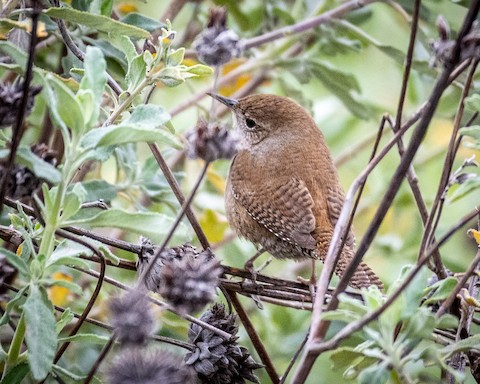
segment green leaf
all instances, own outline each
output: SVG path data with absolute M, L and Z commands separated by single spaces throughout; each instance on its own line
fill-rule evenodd
M 464 127 L 459 130 L 459 134 L 464 136 L 468 136 L 473 138 L 477 140 L 480 140 L 480 126 L 476 125 L 473 126 L 465 127 Z
M 332 368 L 335 370 L 343 370 L 350 366 L 356 359 L 365 357 L 362 353 L 350 347 L 339 347 L 330 355 L 330 359 L 332 363 Z
M 443 329 L 456 329 L 458 326 L 459 319 L 456 317 L 450 314 L 444 314 L 441 318 L 437 320 L 436 328 Z
M 148 128 L 152 129 L 157 128 L 163 125 L 171 119 L 170 115 L 164 108 L 158 105 L 150 104 L 141 104 L 135 108 L 132 114 L 124 121 L 119 125 L 135 126 L 141 128 Z
M 84 63 L 84 75 L 80 84 L 80 90 L 89 91 L 93 93 L 93 108 L 92 112 L 86 115 L 85 118 L 87 125 L 91 127 L 97 122 L 100 110 L 102 96 L 107 82 L 106 63 L 103 55 L 100 49 L 96 47 L 88 46 L 86 52 Z
M 20 49 L 19 47 L 8 41 L 0 41 L 0 51 L 11 58 L 11 59 L 22 68 L 26 68 L 28 57 L 27 53 Z
M 445 359 L 459 352 L 472 350 L 476 351 L 480 351 L 480 335 L 478 334 L 473 336 L 472 336 L 444 347 L 440 351 L 444 358 Z
M 480 112 L 480 94 L 476 93 L 466 98 L 465 99 L 464 103 L 467 110 L 471 112 Z
M 165 85 L 168 87 L 175 87 L 185 82 L 185 80 L 179 68 L 175 67 L 167 67 L 158 72 L 155 76 L 155 78 L 159 80 Z
M 44 11 L 44 14 L 54 18 L 59 18 L 71 22 L 84 25 L 102 32 L 123 35 L 129 36 L 133 38 L 147 38 L 151 35 L 149 32 L 140 28 L 117 21 L 109 17 L 98 15 L 69 8 L 57 7 L 53 7 Z
M 113 0 L 93 0 L 90 5 L 89 8 L 90 13 L 99 14 L 107 16 L 110 16 L 112 12 Z
M 59 338 L 58 342 L 81 342 L 91 344 L 98 344 L 102 345 L 109 341 L 110 337 L 94 334 L 74 334 L 76 335 L 65 337 Z
M 125 81 L 128 87 L 128 91 L 131 92 L 145 79 L 147 67 L 143 54 L 139 54 L 130 61 L 128 63 L 128 68 L 127 73 L 125 77 Z
M 79 296 L 83 296 L 83 291 L 81 287 L 77 284 L 69 281 L 64 280 L 48 279 L 43 279 L 42 282 L 44 285 L 49 287 L 54 285 L 65 288 Z
M 55 265 L 75 265 L 84 268 L 88 269 L 89 267 L 87 262 L 78 257 L 82 255 L 90 256 L 94 253 L 90 249 L 80 244 L 70 241 L 64 240 L 56 247 L 52 254 L 47 261 L 46 268 L 51 267 Z
M 82 108 L 72 91 L 62 82 L 52 75 L 48 74 L 45 78 L 54 91 L 51 94 L 52 98 L 48 97 L 48 102 L 51 108 L 51 111 L 56 122 L 60 126 L 66 126 L 77 133 L 82 133 L 84 126 L 84 120 Z
M 53 184 L 59 183 L 61 179 L 61 175 L 60 171 L 51 164 L 45 161 L 41 158 L 32 152 L 30 148 L 26 146 L 22 146 L 17 149 L 16 158 L 17 162 L 31 170 L 36 176 Z
M 0 249 L 0 254 L 3 254 L 11 265 L 16 269 L 24 276 L 30 276 L 30 271 L 28 266 L 22 258 L 18 256 L 14 253 L 4 248 Z
M 82 185 L 86 192 L 86 196 L 84 201 L 94 201 L 103 200 L 108 203 L 112 201 L 116 196 L 119 189 L 116 185 L 111 184 L 103 180 L 89 180 L 91 181 L 82 182 Z
M 143 29 L 149 32 L 153 32 L 155 30 L 165 27 L 165 24 L 160 22 L 157 20 L 143 15 L 135 12 L 132 12 L 120 19 L 121 22 L 126 24 L 135 26 Z
M 1 384 L 21 384 L 26 376 L 30 371 L 30 370 L 29 366 L 27 362 L 23 362 L 15 366 L 8 372 L 6 376 L 5 375 L 0 383 Z
M 86 192 L 81 183 L 76 183 L 67 193 L 65 197 L 61 218 L 62 222 L 69 219 L 77 213 L 80 209 L 82 204 L 85 200 Z
M 385 365 L 381 364 L 382 365 L 374 365 L 365 369 L 360 373 L 359 378 L 359 383 L 364 384 L 371 384 L 373 383 L 378 384 L 382 384 L 387 382 L 389 376 L 389 372 Z
M 183 47 L 176 50 L 171 50 L 167 57 L 167 66 L 177 66 L 181 64 L 184 58 L 185 50 Z
M 154 142 L 163 142 L 175 148 L 181 148 L 180 142 L 176 137 L 167 131 L 162 129 L 156 129 L 140 127 L 135 125 L 123 125 L 111 126 L 95 129 L 87 133 L 82 140 L 82 146 L 85 148 L 92 148 L 96 149 L 101 146 L 117 146 L 123 144 L 138 142 L 145 142 L 149 143 Z
M 195 64 L 195 65 L 187 67 L 185 71 L 198 76 L 208 76 L 212 74 L 213 72 L 212 68 L 208 66 L 201 64 Z
M 433 285 L 427 288 L 428 290 L 434 292 L 433 295 L 428 298 L 422 305 L 427 305 L 433 303 L 435 303 L 439 301 L 444 300 L 452 293 L 453 288 L 457 285 L 458 281 L 455 277 L 451 276 L 439 281 Z
M 56 324 L 56 330 L 57 336 L 63 330 L 65 326 L 69 324 L 74 318 L 74 315 L 70 308 L 67 307 L 63 313 L 62 314 L 60 319 Z
M 76 383 L 77 382 L 79 383 L 84 381 L 86 377 L 85 375 L 78 375 L 58 365 L 54 364 L 52 368 L 53 372 L 54 372 L 59 376 L 64 377 L 70 379 L 65 381 L 68 382 L 72 381 Z M 94 382 L 92 379 L 92 383 Z
M 53 313 L 53 307 L 47 296 L 46 291 L 41 287 L 35 284 L 31 284 L 29 295 L 23 307 L 26 325 L 26 341 L 28 348 L 28 359 L 33 377 L 37 380 L 43 380 L 51 370 L 57 346 L 57 335 L 55 329 L 55 319 Z
M 117 209 L 111 209 L 99 213 L 93 217 L 82 220 L 72 221 L 70 225 L 80 225 L 87 228 L 108 227 L 118 228 L 144 235 L 156 242 L 160 242 L 169 231 L 173 224 L 175 219 L 169 216 L 163 214 L 151 212 L 141 212 L 133 213 L 124 211 Z M 175 237 L 179 240 L 186 240 L 189 238 L 188 233 L 188 227 L 181 223 L 175 232 Z
M 5 311 L 0 319 L 0 327 L 8 322 L 10 312 L 26 297 L 24 295 L 28 288 L 28 286 L 24 286 L 26 287 L 21 288 L 15 295 L 7 304 L 5 308 Z
M 480 176 L 475 176 L 469 178 L 455 188 L 453 186 L 451 189 L 451 193 L 448 197 L 448 203 L 452 203 L 459 200 L 471 192 L 480 188 Z
M 358 102 L 352 94 L 352 91 L 360 92 L 360 87 L 356 79 L 353 75 L 342 72 L 338 70 L 329 64 L 315 59 L 310 59 L 309 64 L 310 70 L 314 76 L 318 78 L 328 90 L 335 94 L 350 111 L 356 116 L 362 119 L 369 119 L 371 116 L 371 112 L 367 106 Z

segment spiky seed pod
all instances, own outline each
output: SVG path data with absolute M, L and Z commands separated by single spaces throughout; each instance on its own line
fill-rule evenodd
M 14 165 L 11 169 L 8 177 L 7 178 L 7 182 L 6 195 L 14 199 L 22 199 L 30 196 L 41 186 L 43 179 L 37 177 L 31 170 L 24 166 Z M 43 160 L 53 165 L 56 165 L 56 161 L 55 152 L 50 150 L 45 144 L 36 144 L 31 147 L 32 152 Z M 0 178 L 2 178 L 6 164 L 4 160 L 0 162 Z
M 203 309 L 206 305 L 214 300 L 216 295 L 216 290 L 222 270 L 220 264 L 208 250 L 197 255 L 186 255 L 180 259 L 174 259 L 165 263 L 160 273 L 160 280 L 159 293 L 163 297 L 179 311 L 187 313 L 192 313 Z
M 185 135 L 188 143 L 187 155 L 191 158 L 200 158 L 206 161 L 213 161 L 219 159 L 230 159 L 236 154 L 239 149 L 240 143 L 239 137 L 232 131 L 227 130 L 226 127 L 215 125 L 210 127 L 205 120 L 201 119 L 197 123 L 197 125 Z
M 111 298 L 109 302 L 109 307 L 112 317 L 112 322 L 119 341 L 124 344 L 133 344 L 141 345 L 153 334 L 154 328 L 154 317 L 148 300 L 145 292 L 138 290 L 131 290 L 122 295 Z
M 23 93 L 23 83 L 16 81 L 12 83 L 6 83 L 0 84 L 0 127 L 9 126 L 15 123 Z M 25 113 L 26 116 L 31 112 L 34 102 L 34 97 L 41 91 L 42 87 L 38 86 L 30 86 Z
M 194 384 L 194 374 L 191 369 L 184 364 L 181 358 L 168 352 L 157 349 L 150 349 L 135 347 L 131 348 L 123 348 L 118 355 L 114 358 L 110 367 L 107 373 L 107 382 L 111 384 Z
M 255 383 L 259 383 L 258 379 L 253 373 L 254 370 L 262 367 L 262 365 L 255 362 L 248 352 L 246 348 L 241 347 L 237 344 L 235 335 L 237 334 L 239 328 L 235 324 L 236 316 L 227 314 L 223 305 L 217 304 L 203 314 L 200 319 L 232 335 L 232 338 L 225 340 L 211 331 L 203 328 L 196 324 L 191 324 L 188 335 L 189 342 L 195 345 L 195 350 L 186 354 L 186 364 L 190 365 L 194 368 L 201 383 L 220 384 L 230 383 L 231 384 L 244 384 L 246 379 Z
M 210 11 L 207 28 L 196 37 L 193 43 L 193 48 L 197 53 L 198 58 L 207 65 L 218 66 L 225 64 L 235 57 L 239 57 L 243 51 L 243 47 L 237 34 L 226 27 L 227 10 L 222 7 L 213 7 Z

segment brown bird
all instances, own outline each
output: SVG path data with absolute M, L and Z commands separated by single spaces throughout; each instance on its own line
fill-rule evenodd
M 339 181 L 332 159 L 321 132 L 305 109 L 289 98 L 272 95 L 252 95 L 236 100 L 212 94 L 215 99 L 221 102 L 233 111 L 235 124 L 242 137 L 242 147 L 233 159 L 229 173 L 225 197 L 227 218 L 232 228 L 240 235 L 263 248 L 276 258 L 289 258 L 297 260 L 309 258 L 325 260 L 334 229 L 344 202 L 344 193 Z M 362 262 L 348 284 L 355 288 L 366 287 L 373 285 L 383 288 L 382 282 L 366 264 Z M 334 271 L 341 277 L 354 254 L 354 233 L 350 231 L 340 258 Z

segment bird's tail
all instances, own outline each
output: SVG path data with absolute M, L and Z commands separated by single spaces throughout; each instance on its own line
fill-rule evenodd
M 372 285 L 376 285 L 382 291 L 384 287 L 382 282 L 379 278 L 370 268 L 365 262 L 361 262 L 357 268 L 357 269 L 351 278 L 348 284 L 350 286 L 358 289 L 364 287 L 368 287 Z M 354 254 L 352 250 L 348 247 L 344 247 L 341 257 L 336 266 L 335 273 L 341 277 L 344 273 L 348 266 Z

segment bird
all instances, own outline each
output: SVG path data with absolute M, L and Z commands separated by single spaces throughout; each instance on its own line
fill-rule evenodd
M 287 97 L 268 94 L 252 94 L 236 100 L 215 94 L 209 95 L 229 108 L 233 113 L 235 127 L 241 138 L 241 146 L 231 162 L 226 185 L 225 198 L 226 216 L 231 227 L 238 235 L 247 239 L 277 259 L 293 259 L 297 261 L 306 259 L 325 260 L 335 227 L 344 203 L 345 196 L 333 160 L 322 133 L 308 112 L 296 102 Z M 366 263 L 361 262 L 349 282 L 350 286 L 357 289 L 374 285 L 383 290 L 382 282 Z M 351 229 L 345 240 L 345 245 L 335 268 L 335 273 L 341 277 L 354 255 L 355 237 Z

